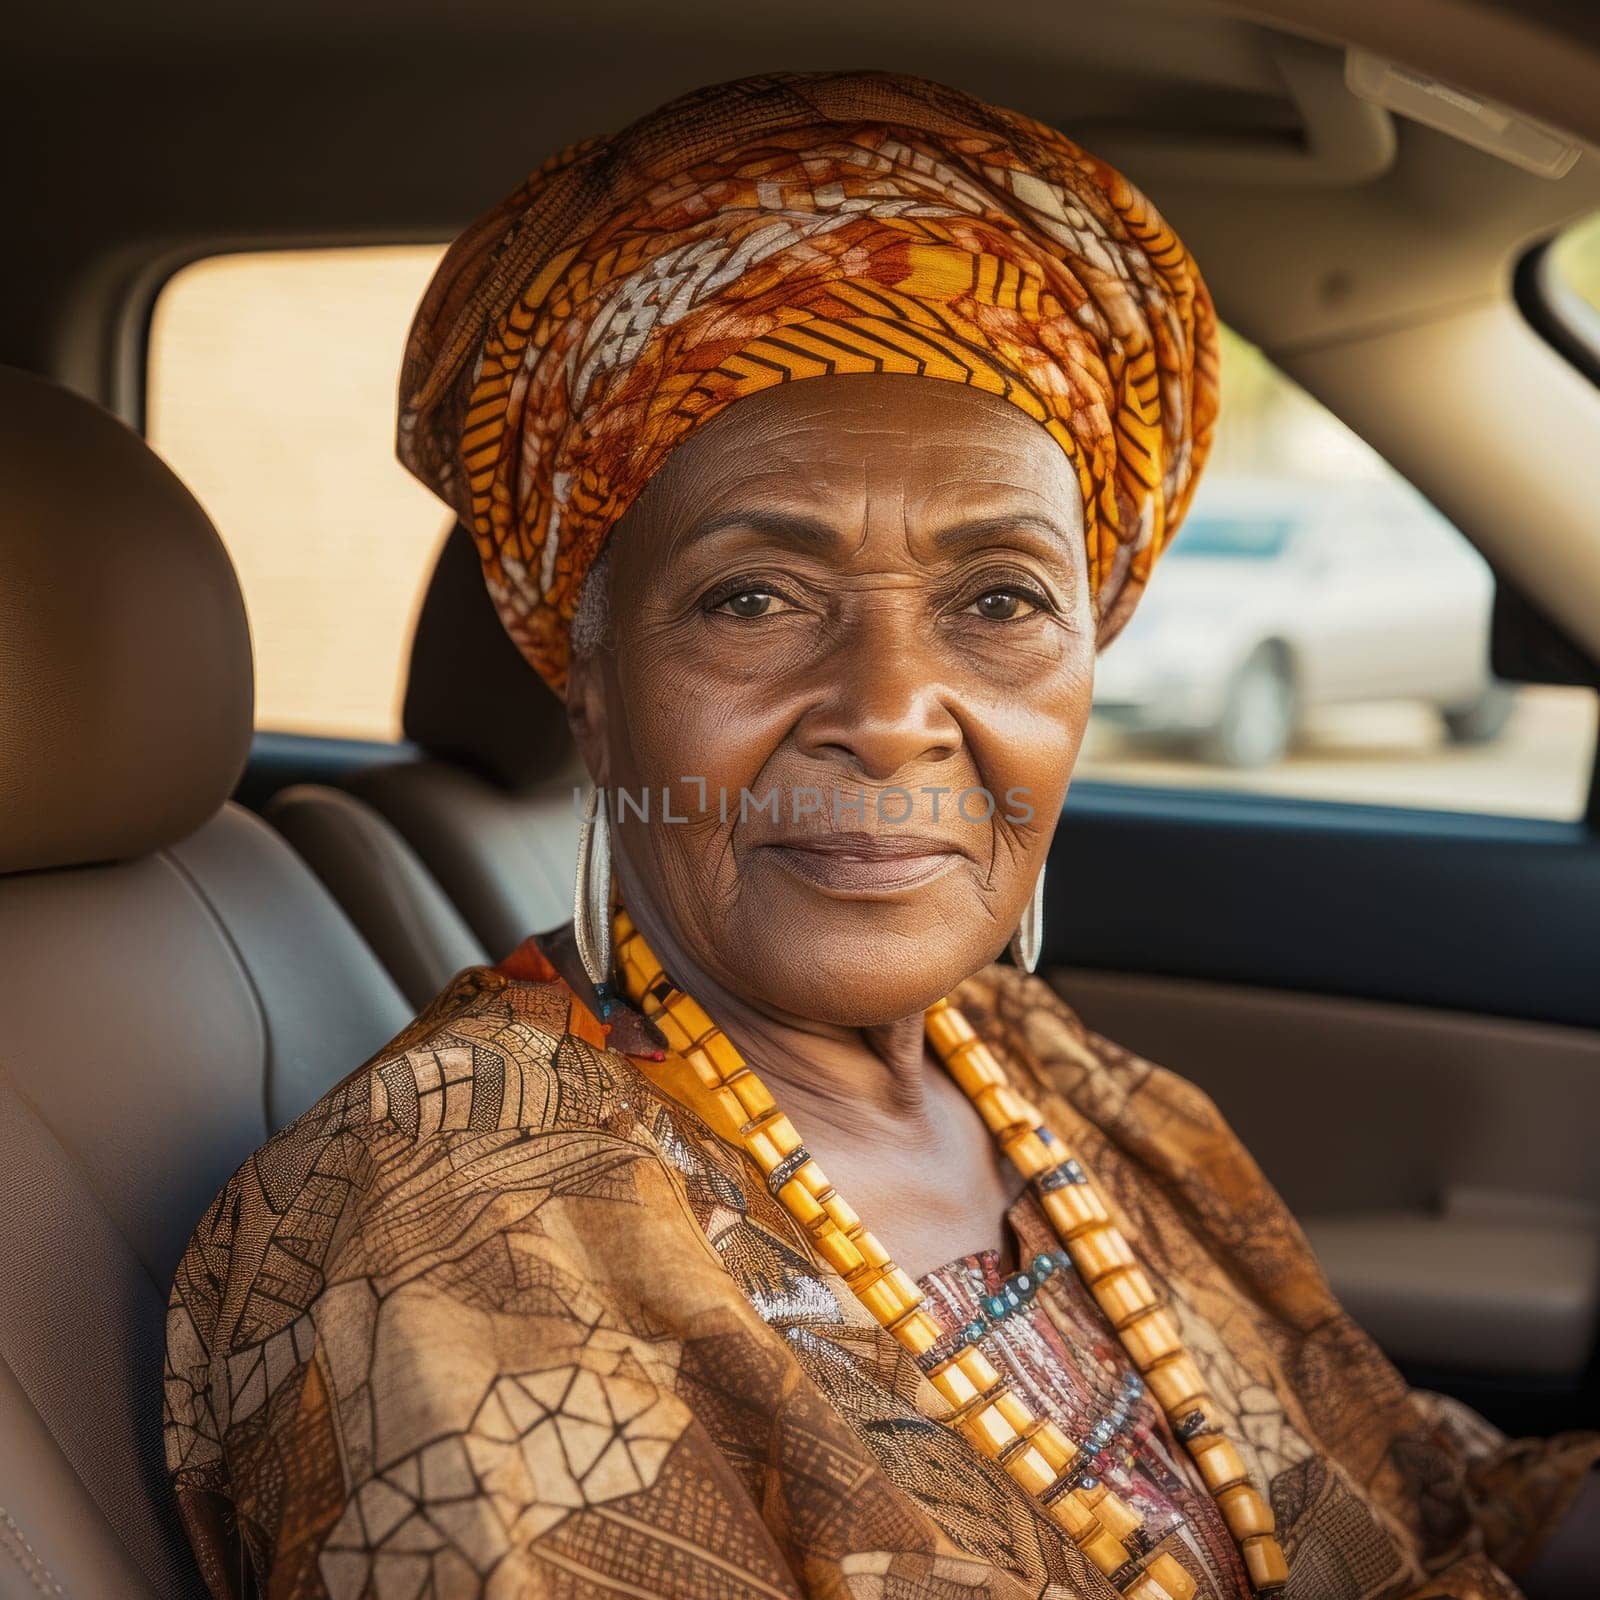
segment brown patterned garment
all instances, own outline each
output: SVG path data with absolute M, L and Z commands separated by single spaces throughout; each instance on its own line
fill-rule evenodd
M 674 1068 L 606 1050 L 599 1026 L 533 950 L 500 969 L 469 969 L 403 1034 L 248 1161 L 207 1212 L 178 1270 L 170 1304 L 166 1385 L 167 1456 L 185 1519 L 217 1596 L 470 1600 L 523 1596 L 820 1597 L 857 1600 L 1109 1600 L 1116 1593 L 1012 1481 L 937 1420 L 943 1406 L 914 1362 L 823 1266 L 738 1153 L 657 1086 Z M 1600 1445 L 1592 1435 L 1510 1444 L 1461 1407 L 1412 1391 L 1336 1305 L 1291 1216 L 1199 1090 L 1092 1035 L 1042 982 L 997 966 L 968 981 L 953 997 L 1092 1170 L 1172 1307 L 1257 1481 L 1267 1488 L 1292 1567 L 1291 1600 L 1486 1600 L 1518 1593 L 1502 1569 L 1524 1561 L 1561 1514 Z M 1064 1273 L 994 1343 L 997 1358 L 1074 1433 L 1122 1377 L 1115 1341 L 1075 1279 Z M 1230 1540 L 1163 1419 L 1146 1403 L 1117 1452 L 1114 1480 L 1210 1598 L 1247 1594 Z M 957 1316 L 995 1259 L 980 1256 L 934 1273 L 924 1286 Z M 1024 1199 L 1010 1217 L 1020 1252 L 1050 1247 L 1044 1218 Z

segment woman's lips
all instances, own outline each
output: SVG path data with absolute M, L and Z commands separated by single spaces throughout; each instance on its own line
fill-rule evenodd
M 761 844 L 783 868 L 825 892 L 842 897 L 858 897 L 890 893 L 918 887 L 945 872 L 965 858 L 962 852 L 946 841 L 903 835 L 874 835 L 835 833 Z

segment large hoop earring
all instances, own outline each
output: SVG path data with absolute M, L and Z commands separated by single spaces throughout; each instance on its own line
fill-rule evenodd
M 574 899 L 574 933 L 579 959 L 600 1003 L 602 1019 L 609 1014 L 614 1003 L 611 988 L 612 948 L 611 904 L 612 900 L 612 869 L 606 788 L 591 785 L 580 826 Z
M 1043 929 L 1043 913 L 1044 869 L 1040 869 L 1031 898 L 1024 910 L 1017 929 L 1009 943 L 1009 953 L 1014 964 L 1030 974 L 1035 971 L 1042 951 Z

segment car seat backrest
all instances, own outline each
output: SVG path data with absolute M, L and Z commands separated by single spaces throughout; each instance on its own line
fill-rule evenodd
M 242 601 L 226 553 L 199 505 L 138 437 L 97 407 L 37 377 L 0 368 L 0 783 L 0 1467 L 0 1600 L 62 1592 L 79 1599 L 203 1594 L 165 1484 L 159 1424 L 167 1287 L 186 1238 L 213 1194 L 254 1147 L 397 1033 L 412 1011 L 312 873 L 263 822 L 226 801 L 248 752 L 252 711 L 251 649 Z
M 416 1011 L 422 1011 L 462 968 L 488 962 L 487 951 L 413 850 L 385 818 L 356 795 L 318 784 L 296 784 L 273 795 L 265 814 L 333 894 Z
M 405 736 L 422 751 L 422 759 L 366 768 L 349 779 L 349 789 L 390 823 L 431 875 L 491 959 L 502 959 L 528 935 L 565 923 L 571 915 L 578 821 L 574 792 L 586 783 L 567 724 L 564 708 L 518 653 L 494 612 L 469 535 L 458 525 L 441 550 L 414 636 L 403 719 Z M 337 817 L 319 812 L 317 793 L 301 787 L 267 811 L 292 839 L 354 826 L 348 812 Z M 395 936 L 377 884 L 360 889 L 346 872 L 334 888 L 344 907 L 375 942 Z M 460 944 L 455 933 L 428 922 L 423 941 L 433 948 Z M 434 976 L 449 976 L 435 963 Z

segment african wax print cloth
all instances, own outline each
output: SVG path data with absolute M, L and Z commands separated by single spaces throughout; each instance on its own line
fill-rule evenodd
M 1006 399 L 1043 425 L 1074 462 L 1083 499 L 1087 565 L 1101 645 L 1119 631 L 1188 504 L 1212 436 L 1218 401 L 1218 343 L 1213 304 L 1190 256 L 1148 200 L 1121 175 L 1045 124 L 928 81 L 880 72 L 764 75 L 704 89 L 671 102 L 612 137 L 587 140 L 553 159 L 464 233 L 444 257 L 413 323 L 400 380 L 399 458 L 453 508 L 474 538 L 498 612 L 518 647 L 553 687 L 562 687 L 580 587 L 607 534 L 670 452 L 732 401 L 780 383 L 839 374 L 895 374 L 958 381 Z
M 1110 1600 L 1116 1592 L 1017 1483 L 939 1419 L 949 1412 L 913 1359 L 819 1260 L 738 1149 L 668 1090 L 684 1063 L 623 1056 L 532 944 L 499 968 L 469 968 L 403 1033 L 248 1160 L 204 1215 L 177 1272 L 169 1307 L 165 1405 L 166 1454 L 186 1526 L 216 1596 L 472 1600 L 626 1594 L 706 1600 Z M 1199 1089 L 1092 1033 L 1044 982 L 998 965 L 968 980 L 953 997 L 1044 1115 L 1090 1167 L 1146 1270 L 1168 1301 L 1253 1476 L 1270 1500 L 1291 1568 L 1290 1600 L 1501 1600 L 1600 1449 L 1593 1435 L 1510 1442 L 1459 1404 L 1412 1390 L 1340 1308 L 1285 1206 Z M 1155 1408 L 1142 1403 L 1103 1468 L 1210 1600 L 1247 1594 L 1231 1543 L 1183 1450 Z M 1062 1273 L 993 1344 L 997 1358 L 1070 1433 L 1098 1408 L 1123 1369 L 1113 1336 L 1072 1274 Z M 956 1317 L 996 1262 L 975 1256 L 929 1276 L 923 1287 Z M 1026 1195 L 1009 1216 L 1019 1252 L 1049 1246 L 1044 1217 Z

